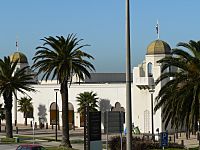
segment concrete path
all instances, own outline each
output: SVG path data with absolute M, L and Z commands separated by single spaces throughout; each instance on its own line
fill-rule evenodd
M 181 145 L 182 140 L 184 141 L 184 145 L 188 148 L 198 147 L 198 141 L 196 136 L 194 135 L 190 135 L 190 137 L 187 141 L 185 134 L 186 133 L 182 133 L 180 138 L 180 134 L 178 134 L 179 138 L 174 140 Z M 35 129 L 35 137 L 48 138 L 54 140 L 55 138 L 55 128 L 53 129 L 52 130 L 50 126 L 48 129 Z M 29 136 L 32 137 L 33 135 L 33 131 L 31 127 L 30 126 L 18 125 L 19 130 L 17 135 L 16 132 L 16 127 L 12 128 L 14 129 L 14 136 L 19 135 Z M 79 128 L 75 130 L 70 130 L 70 140 L 73 141 L 83 141 L 84 137 L 83 136 L 84 131 L 83 128 Z M 61 142 L 57 142 L 53 141 L 49 142 L 46 140 L 39 140 L 36 138 L 36 140 L 39 144 L 40 143 L 45 146 L 59 146 Z M 80 150 L 82 150 L 84 146 L 83 147 L 83 142 L 76 144 L 72 144 L 73 148 Z M 62 136 L 62 131 L 60 130 L 58 130 L 58 140 L 61 140 Z M 5 136 L 5 132 L 3 127 L 2 129 L 2 132 L 0 132 L 0 137 L 1 137 Z M 107 137 L 106 134 L 102 134 L 102 141 L 104 141 L 105 142 Z M 171 137 L 171 142 L 173 142 L 174 141 L 172 134 Z M 108 138 L 112 137 L 114 135 L 109 135 Z M 2 149 L 0 146 L 0 150 Z M 28 140 L 33 140 L 31 139 L 30 139 Z

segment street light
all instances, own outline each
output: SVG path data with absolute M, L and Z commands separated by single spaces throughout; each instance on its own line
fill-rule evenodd
M 132 113 L 131 106 L 132 108 L 131 101 L 131 70 L 130 47 L 130 11 L 129 0 L 126 0 L 126 115 L 127 137 L 126 144 L 127 150 L 131 150 L 132 148 Z
M 56 93 L 56 130 L 55 128 L 56 139 L 55 139 L 57 142 L 57 121 L 58 123 L 57 119 L 58 121 L 57 114 L 58 116 L 57 109 L 57 91 L 58 93 L 59 89 L 54 89 L 54 90 Z
M 149 88 L 149 92 L 151 95 L 151 118 L 152 122 L 151 120 L 152 126 L 152 140 L 154 140 L 154 125 L 153 112 L 153 94 L 155 91 L 153 87 L 150 89 Z
M 200 132 L 199 134 L 200 129 L 200 125 L 199 121 L 197 122 L 198 128 L 198 132 L 197 136 L 199 143 L 199 150 L 200 150 Z

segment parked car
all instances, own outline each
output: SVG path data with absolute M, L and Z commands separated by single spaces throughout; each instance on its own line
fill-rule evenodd
M 19 145 L 16 149 L 17 150 L 46 150 L 43 146 L 36 144 L 21 144 L 23 145 Z

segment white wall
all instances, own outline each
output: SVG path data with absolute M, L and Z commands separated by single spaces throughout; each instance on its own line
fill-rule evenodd
M 124 83 L 120 83 L 118 84 L 72 84 L 69 88 L 69 102 L 73 103 L 75 114 L 75 124 L 76 126 L 80 126 L 80 122 L 77 120 L 80 120 L 80 117 L 78 113 L 76 113 L 78 108 L 76 98 L 78 94 L 86 91 L 92 91 L 96 93 L 99 98 L 99 99 L 103 99 L 110 100 L 110 105 L 114 106 L 116 102 L 120 102 L 121 106 L 125 108 L 126 101 L 125 98 L 126 98 L 125 93 L 125 85 Z M 43 110 L 46 114 L 46 118 L 48 123 L 50 122 L 50 104 L 56 100 L 55 95 L 54 89 L 59 88 L 60 86 L 56 84 L 49 81 L 48 83 L 44 83 L 40 85 L 34 85 L 34 88 L 38 91 L 35 93 L 32 92 L 28 94 L 32 97 L 33 101 L 34 111 L 34 117 L 37 124 L 39 123 L 38 108 L 39 106 L 43 106 Z M 17 119 L 18 123 L 24 123 L 23 113 L 18 112 Z M 61 111 L 62 107 L 61 96 L 59 92 L 58 93 L 57 101 L 58 103 L 59 111 Z M 25 96 L 17 92 L 19 98 Z M 60 125 L 62 125 L 61 112 L 60 113 Z M 29 122 L 33 120 L 32 119 L 28 119 L 28 123 L 31 123 Z M 13 117 L 15 112 L 13 106 Z M 14 122 L 14 117 L 13 119 L 13 124 Z
M 148 89 L 139 89 L 135 83 L 133 83 L 133 121 L 135 126 L 138 126 L 141 132 L 149 132 L 144 130 L 148 128 L 151 133 L 152 129 L 152 122 L 151 101 L 151 95 Z M 161 65 L 156 62 L 166 56 L 164 54 L 162 55 L 147 55 L 146 54 L 144 62 L 147 63 L 143 65 L 145 72 L 145 76 L 148 77 L 148 65 L 146 64 L 151 63 L 152 65 L 152 72 L 154 80 L 156 80 L 161 74 Z M 162 127 L 161 110 L 158 110 L 154 115 L 153 113 L 154 125 L 154 133 L 156 133 L 156 130 L 158 127 L 160 131 L 162 131 Z M 158 94 L 159 90 L 160 90 L 163 83 L 159 83 L 155 88 L 155 92 L 153 94 L 153 106 L 155 106 L 155 98 Z M 144 114 L 145 109 L 149 111 L 148 126 L 147 124 L 145 129 L 145 127 Z M 135 78 L 142 77 L 139 73 L 139 67 L 134 67 L 133 74 Z M 144 86 L 147 87 L 148 87 L 148 85 Z

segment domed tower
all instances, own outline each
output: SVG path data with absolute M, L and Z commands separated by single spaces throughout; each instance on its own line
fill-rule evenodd
M 18 61 L 15 71 L 16 72 L 17 70 L 22 68 L 28 66 L 28 61 L 26 56 L 24 56 L 26 55 L 22 53 L 17 51 L 10 55 L 10 61 L 13 63 L 17 61 Z M 13 121 L 14 121 L 13 123 L 17 124 L 17 104 L 18 106 L 17 101 L 17 99 L 14 99 L 14 103 L 13 112 L 11 113 L 15 114 L 13 116 Z M 29 67 L 28 69 L 27 67 L 27 74 L 30 70 Z M 18 48 L 17 49 L 18 51 Z
M 146 59 L 145 57 L 146 65 L 147 65 L 145 71 L 146 69 L 145 73 L 146 71 L 146 76 L 151 77 L 151 76 L 155 78 L 156 79 L 159 75 L 160 77 L 160 73 L 158 74 L 160 68 L 160 64 L 157 63 L 157 61 L 163 58 L 168 55 L 170 55 L 171 51 L 171 49 L 169 45 L 169 44 L 162 40 L 158 40 L 160 39 L 156 40 L 150 43 L 147 48 Z M 157 73 L 153 74 L 153 70 L 151 69 L 155 68 Z M 159 69 L 157 68 L 156 70 L 156 67 L 159 67 Z
M 154 115 L 153 111 L 154 105 L 154 100 L 161 88 L 168 80 L 167 78 L 165 81 L 160 82 L 155 87 L 155 80 L 160 76 L 162 72 L 161 71 L 162 64 L 158 63 L 158 60 L 170 55 L 171 51 L 171 49 L 168 43 L 162 40 L 158 39 L 156 40 L 151 42 L 147 47 L 147 49 L 144 61 L 136 67 L 134 67 L 133 72 L 133 116 L 134 124 L 139 127 L 140 131 L 144 133 L 150 133 L 148 132 L 154 133 L 152 132 L 156 133 L 156 130 L 158 127 L 161 132 L 163 128 L 161 110 L 158 110 Z
M 21 52 L 18 51 L 18 47 L 17 47 L 17 51 L 10 55 L 10 61 L 13 63 L 17 61 L 18 61 L 17 64 L 15 72 L 19 69 L 29 66 L 27 57 L 26 56 L 26 55 Z M 13 115 L 14 113 L 13 118 L 14 123 L 13 121 L 13 123 L 17 124 L 17 108 L 18 104 L 17 103 L 17 99 L 14 100 Z M 32 82 L 36 84 L 38 83 L 38 79 L 37 78 L 36 73 L 35 73 L 28 67 L 26 71 L 27 74 L 31 74 L 29 73 L 33 74 L 33 77 Z M 17 44 L 15 45 L 17 46 Z
M 164 41 L 160 40 L 156 40 L 152 42 L 148 45 L 147 50 L 147 55 L 155 55 L 160 54 L 158 55 L 163 54 L 170 54 L 171 50 L 170 46 Z
M 12 63 L 13 61 L 13 63 L 17 61 L 18 61 L 17 66 L 17 68 L 20 68 L 18 69 L 28 66 L 28 61 L 26 55 L 21 52 L 14 52 L 14 53 L 10 55 L 10 59 Z

